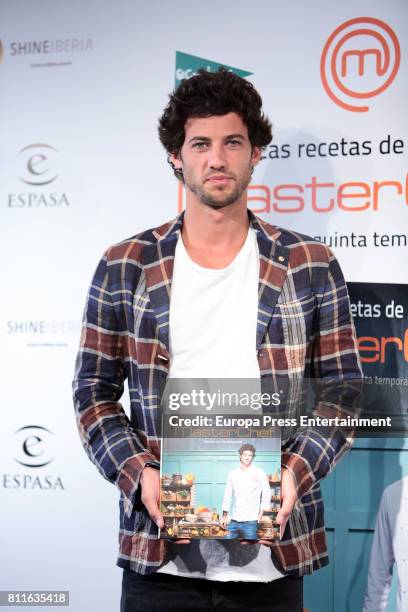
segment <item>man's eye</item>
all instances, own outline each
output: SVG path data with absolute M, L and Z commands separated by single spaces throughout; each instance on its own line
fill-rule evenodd
M 194 149 L 201 150 L 208 146 L 206 145 L 209 143 L 203 142 L 197 142 L 192 145 Z
M 228 145 L 229 144 L 233 146 L 237 146 L 241 145 L 241 141 L 236 139 L 232 139 L 228 141 Z

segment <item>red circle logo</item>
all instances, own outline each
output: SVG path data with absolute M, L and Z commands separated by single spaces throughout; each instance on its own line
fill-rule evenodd
M 399 41 L 393 30 L 384 22 L 378 19 L 367 17 L 362 17 L 346 21 L 333 32 L 328 39 L 323 49 L 320 66 L 321 79 L 325 90 L 334 103 L 344 109 L 355 112 L 365 112 L 370 109 L 364 102 L 371 98 L 378 95 L 387 89 L 396 77 L 400 64 L 401 55 Z M 364 103 L 359 106 L 358 100 Z

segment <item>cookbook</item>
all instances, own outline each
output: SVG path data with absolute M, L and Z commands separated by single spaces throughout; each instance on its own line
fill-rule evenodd
M 265 425 L 262 418 L 225 415 L 219 418 L 214 416 L 191 415 L 187 418 L 166 414 L 163 416 L 162 431 L 160 483 L 160 509 L 164 519 L 164 528 L 160 530 L 160 537 L 165 539 L 200 538 L 213 539 L 270 540 L 279 539 L 279 527 L 275 521 L 281 502 L 281 440 L 279 428 Z

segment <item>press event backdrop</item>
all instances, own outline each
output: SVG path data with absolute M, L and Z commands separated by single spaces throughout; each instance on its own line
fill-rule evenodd
M 255 173 L 249 191 L 249 207 L 270 222 L 314 236 L 334 248 L 349 282 L 366 376 L 384 378 L 384 388 L 408 383 L 407 289 L 408 191 L 406 153 L 408 136 L 406 113 L 407 88 L 406 55 L 408 5 L 402 0 L 345 0 L 340 3 L 223 0 L 219 2 L 97 0 L 63 2 L 59 0 L 3 0 L 0 9 L 1 158 L 0 162 L 1 258 L 3 263 L 1 313 L 2 424 L 0 441 L 1 547 L 0 589 L 69 589 L 73 612 L 97 609 L 106 612 L 118 609 L 121 573 L 115 565 L 117 545 L 118 492 L 97 473 L 83 452 L 75 427 L 70 388 L 84 302 L 90 278 L 103 251 L 113 243 L 172 218 L 184 207 L 184 196 L 171 172 L 157 137 L 157 120 L 174 85 L 202 66 L 212 71 L 222 63 L 249 79 L 262 94 L 266 111 L 274 123 L 274 137 Z M 306 605 L 314 612 L 358 610 L 361 606 L 374 518 L 383 488 L 408 472 L 404 440 L 372 440 L 361 441 L 324 484 L 331 565 L 305 581 Z

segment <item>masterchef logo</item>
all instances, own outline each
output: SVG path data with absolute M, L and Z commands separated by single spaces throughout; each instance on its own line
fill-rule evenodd
M 340 25 L 329 37 L 322 51 L 320 67 L 321 78 L 324 89 L 333 102 L 345 110 L 356 112 L 365 112 L 369 110 L 368 101 L 386 90 L 394 80 L 399 70 L 401 54 L 398 38 L 390 26 L 381 20 L 369 17 L 362 17 L 349 20 Z
M 408 329 L 406 329 L 402 336 L 360 336 L 357 340 L 358 347 L 362 363 L 378 363 L 385 364 L 390 354 L 394 356 L 396 351 L 400 355 L 405 362 L 408 362 Z
M 329 213 L 337 209 L 349 213 L 384 210 L 390 204 L 400 206 L 405 209 L 408 205 L 408 173 L 400 180 L 394 180 L 387 178 L 370 182 L 352 181 L 338 184 L 314 176 L 304 183 L 291 183 L 279 184 L 271 186 L 262 184 L 250 184 L 248 188 L 248 206 L 255 213 L 300 213 L 304 211 L 311 211 L 315 213 Z M 178 186 L 178 213 L 185 209 L 185 192 L 183 186 L 179 181 Z

